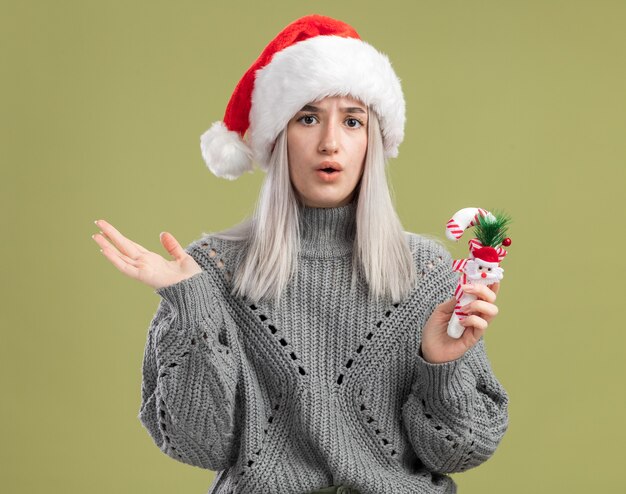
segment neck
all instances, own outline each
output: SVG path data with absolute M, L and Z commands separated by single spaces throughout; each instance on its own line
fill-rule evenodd
M 304 206 L 299 207 L 300 217 L 300 251 L 303 256 L 325 258 L 342 256 L 352 252 L 356 231 L 356 201 L 343 206 L 328 208 L 319 208 Z

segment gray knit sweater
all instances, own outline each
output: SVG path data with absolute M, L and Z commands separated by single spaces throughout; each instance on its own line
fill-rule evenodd
M 148 330 L 143 363 L 142 402 L 138 417 L 160 450 L 177 461 L 219 472 L 209 489 L 209 494 L 303 494 L 332 485 L 345 484 L 364 494 L 455 493 L 457 484 L 445 473 L 460 472 L 480 465 L 492 455 L 508 427 L 508 396 L 492 372 L 482 339 L 458 360 L 432 365 L 418 355 L 422 328 L 436 305 L 452 297 L 457 280 L 448 251 L 435 241 L 406 232 L 420 279 L 407 298 L 398 304 L 373 303 L 362 279 L 354 292 L 350 291 L 356 205 L 334 208 L 303 208 L 301 217 L 302 231 L 298 276 L 291 280 L 282 300 L 276 304 L 257 304 L 230 295 L 230 280 L 243 251 L 236 243 L 206 235 L 185 248 L 204 271 L 182 281 L 154 291 L 162 297 Z

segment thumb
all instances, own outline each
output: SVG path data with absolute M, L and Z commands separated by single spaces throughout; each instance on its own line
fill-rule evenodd
M 184 250 L 176 239 L 168 232 L 161 232 L 160 236 L 160 240 L 162 244 L 168 252 L 174 259 L 178 259 L 182 257 L 186 254 Z
M 452 297 L 444 302 L 438 306 L 438 309 L 442 312 L 446 314 L 450 314 L 455 311 L 454 310 L 457 301 L 455 297 Z

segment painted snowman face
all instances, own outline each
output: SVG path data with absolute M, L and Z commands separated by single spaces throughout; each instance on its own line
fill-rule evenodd
M 500 281 L 503 277 L 503 269 L 497 265 L 499 263 L 484 261 L 478 258 L 468 260 L 465 266 L 465 272 L 470 283 L 489 285 Z

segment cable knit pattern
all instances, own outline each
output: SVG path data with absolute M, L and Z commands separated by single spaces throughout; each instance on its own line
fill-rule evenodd
M 411 233 L 405 233 L 418 271 L 418 282 L 405 300 L 390 305 L 373 301 L 362 278 L 352 292 L 350 287 L 356 204 L 335 208 L 304 208 L 298 270 L 279 303 L 258 304 L 230 295 L 230 282 L 243 253 L 241 244 L 207 235 L 185 248 L 204 270 L 188 279 L 155 291 L 162 297 L 149 328 L 143 363 L 142 401 L 139 418 L 159 448 L 175 460 L 218 472 L 208 494 L 303 494 L 332 485 L 347 485 L 363 494 L 456 493 L 456 484 L 446 473 L 463 471 L 478 466 L 492 455 L 508 427 L 507 394 L 492 372 L 482 340 L 458 360 L 441 364 L 429 364 L 418 354 L 422 328 L 436 305 L 452 297 L 457 280 L 448 251 L 433 240 Z

